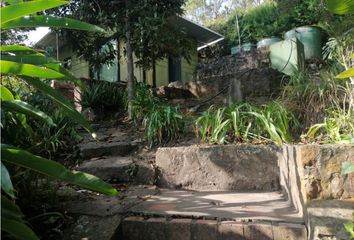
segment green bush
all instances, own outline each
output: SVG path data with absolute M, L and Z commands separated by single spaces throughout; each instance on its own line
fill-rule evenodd
M 345 110 L 337 107 L 332 109 L 327 110 L 327 115 L 324 119 L 324 123 L 315 124 L 312 126 L 310 128 L 304 136 L 309 141 L 320 141 L 328 143 L 337 143 L 354 144 L 354 111 L 352 108 Z
M 278 144 L 292 142 L 291 131 L 291 126 L 297 125 L 297 121 L 291 113 L 287 111 L 284 107 L 277 102 L 272 102 L 257 108 L 247 103 L 236 104 L 228 107 L 220 108 L 216 110 L 212 106 L 196 120 L 196 125 L 197 135 L 200 136 L 203 142 L 215 143 L 220 144 L 234 142 L 249 142 L 270 141 Z
M 91 108 L 95 110 L 100 110 L 105 113 L 113 112 L 126 111 L 127 107 L 127 95 L 125 89 L 121 86 L 115 83 L 111 83 L 106 81 L 94 81 L 85 87 L 82 92 L 82 104 L 83 108 Z
M 132 116 L 134 121 L 138 123 L 141 122 L 145 128 L 145 135 L 149 145 L 151 147 L 154 145 L 163 143 L 178 137 L 180 132 L 184 130 L 184 126 L 185 124 L 181 113 L 180 112 L 178 107 L 173 107 L 165 105 L 157 98 L 153 95 L 151 89 L 146 85 L 142 83 L 137 83 L 136 90 L 136 95 L 133 101 L 132 106 Z
M 285 32 L 293 28 L 306 25 L 311 25 L 319 23 L 323 18 L 324 9 L 321 3 L 321 0 L 280 0 L 278 1 L 269 1 L 247 11 L 241 12 L 237 8 L 226 21 L 216 23 L 210 27 L 224 35 L 226 39 L 226 54 L 230 54 L 229 50 L 233 46 L 238 45 L 238 34 L 236 22 L 236 14 L 237 14 L 239 21 L 241 43 L 252 42 L 256 42 L 263 38 L 275 36 L 282 37 Z

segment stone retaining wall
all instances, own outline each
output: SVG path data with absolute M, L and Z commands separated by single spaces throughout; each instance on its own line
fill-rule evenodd
M 224 146 L 220 145 L 218 146 L 200 146 L 167 148 L 159 148 L 156 154 L 156 162 L 161 172 L 161 176 L 158 181 L 159 186 L 167 188 L 180 188 L 192 190 L 266 190 L 272 191 L 275 190 L 280 190 L 279 179 L 278 158 L 281 157 L 281 148 L 274 146 L 260 146 L 244 145 L 240 146 L 232 145 Z
M 341 167 L 343 162 L 350 162 L 354 165 L 354 145 L 287 145 L 281 146 L 239 145 L 215 145 L 213 146 L 198 146 L 175 148 L 160 148 L 156 155 L 156 162 L 161 173 L 158 184 L 163 187 L 185 188 L 195 190 L 250 190 L 254 189 L 268 191 L 282 189 L 299 213 L 301 213 L 308 227 L 309 239 L 346 239 L 348 236 L 344 229 L 343 223 L 351 220 L 354 209 L 354 174 L 341 175 Z
M 236 80 L 241 80 L 241 92 L 244 97 L 253 96 L 261 96 L 268 95 L 273 92 L 278 90 L 282 76 L 281 74 L 271 68 L 270 67 L 269 52 L 267 48 L 255 49 L 248 52 L 242 52 L 236 55 L 230 55 L 211 60 L 206 63 L 199 63 L 196 69 L 195 77 L 193 83 L 199 86 L 198 89 L 202 89 L 205 91 L 192 92 L 199 97 L 208 96 L 215 94 L 223 89 L 232 82 Z

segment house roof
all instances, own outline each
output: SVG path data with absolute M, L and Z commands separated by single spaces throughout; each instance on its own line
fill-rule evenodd
M 196 39 L 198 43 L 198 50 L 202 49 L 203 48 L 216 43 L 224 39 L 224 36 L 212 30 L 192 21 L 180 16 L 174 16 L 170 18 L 170 22 L 174 25 L 179 27 L 185 31 L 187 32 L 187 34 Z
M 184 31 L 190 36 L 197 40 L 198 46 L 198 50 L 208 46 L 216 43 L 224 39 L 224 36 L 208 28 L 202 26 L 192 21 L 180 16 L 174 16 L 169 18 L 170 23 Z M 38 48 L 43 48 L 53 42 L 56 41 L 54 32 L 49 32 L 34 45 Z M 61 40 L 58 45 L 62 45 L 64 44 Z

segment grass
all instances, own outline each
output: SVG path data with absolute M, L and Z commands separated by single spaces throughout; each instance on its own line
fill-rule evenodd
M 150 89 L 144 84 L 138 82 L 136 90 L 136 95 L 132 105 L 132 112 L 133 120 L 137 123 L 141 122 L 145 129 L 145 136 L 148 143 L 149 147 L 167 142 L 178 137 L 181 132 L 183 132 L 185 125 L 185 123 L 181 113 L 178 107 L 173 107 L 165 105 L 156 97 L 154 97 Z
M 289 113 L 279 102 L 271 102 L 271 103 L 257 107 L 251 105 L 247 103 L 243 103 L 237 104 L 227 107 L 216 109 L 212 106 L 196 120 L 196 132 L 203 142 L 221 144 L 235 142 L 273 142 L 277 144 L 288 143 L 292 141 L 291 131 L 291 127 L 297 125 L 298 123 L 293 114 Z

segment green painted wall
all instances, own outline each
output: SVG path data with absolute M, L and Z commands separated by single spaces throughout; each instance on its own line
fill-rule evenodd
M 71 65 L 70 69 L 75 76 L 79 78 L 89 78 L 89 66 L 87 62 L 79 58 L 72 53 L 72 49 L 67 47 L 60 48 L 60 60 L 63 61 L 66 59 L 71 57 Z M 192 80 L 193 74 L 198 61 L 198 54 L 196 49 L 191 55 L 190 63 L 188 63 L 186 59 L 182 58 L 181 61 L 181 80 L 184 82 L 188 82 Z M 168 60 L 164 59 L 156 62 L 156 83 L 157 87 L 164 86 L 169 84 L 169 77 Z M 110 81 L 112 82 L 117 81 L 118 72 L 118 68 L 116 64 L 110 65 L 104 65 L 101 70 L 100 77 L 103 80 Z M 124 42 L 120 42 L 120 56 L 119 61 L 120 81 L 127 81 L 127 65 L 125 55 L 124 57 L 125 46 Z M 138 82 L 143 82 L 143 69 L 135 65 L 134 70 L 134 75 Z M 146 71 L 146 81 L 148 85 L 153 85 L 153 78 L 152 69 Z M 136 56 L 133 56 L 135 63 L 137 60 Z

